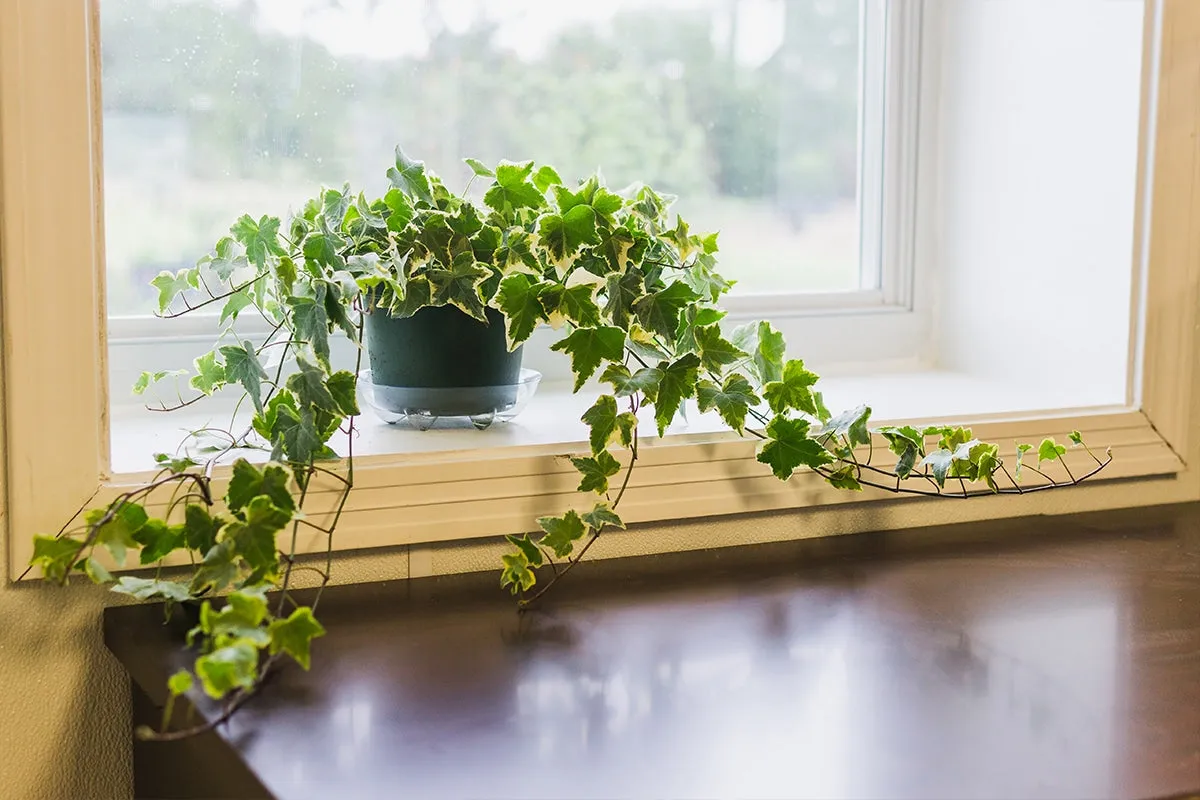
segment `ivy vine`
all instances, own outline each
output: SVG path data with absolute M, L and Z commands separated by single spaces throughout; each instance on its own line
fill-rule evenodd
M 1078 484 L 1110 463 L 1091 452 L 1077 431 L 1068 435 L 1094 462 L 1085 473 L 1072 473 L 1056 440 L 1018 444 L 1010 464 L 997 444 L 977 440 L 966 427 L 871 426 L 871 408 L 863 406 L 834 415 L 826 407 L 815 374 L 798 359 L 788 359 L 783 335 L 765 320 L 727 329 L 719 302 L 734 284 L 716 272 L 718 235 L 696 234 L 670 209 L 674 198 L 641 184 L 613 192 L 598 174 L 569 184 L 550 166 L 505 161 L 492 168 L 470 158 L 472 181 L 458 194 L 397 147 L 386 194 L 374 200 L 345 187 L 324 189 L 289 218 L 243 215 L 194 267 L 155 277 L 160 317 L 219 311 L 217 342 L 188 369 L 142 374 L 133 389 L 158 395 L 153 411 L 174 411 L 231 388 L 239 397 L 228 428 L 189 433 L 176 454 L 157 454 L 155 478 L 72 520 L 56 536 L 36 535 L 32 563 L 47 579 L 64 583 L 77 573 L 137 599 L 198 606 L 197 622 L 187 638 L 196 658 L 167 682 L 171 699 L 198 689 L 227 703 L 225 713 L 201 726 L 171 731 L 172 701 L 159 731 L 139 731 L 144 738 L 175 739 L 209 729 L 234 713 L 285 655 L 307 670 L 313 641 L 325 633 L 315 613 L 332 571 L 334 535 L 354 482 L 354 447 L 363 324 L 367 312 L 407 317 L 427 306 L 453 305 L 485 324 L 488 305 L 503 313 L 510 349 L 522 344 L 540 324 L 564 331 L 552 349 L 568 356 L 576 392 L 598 383 L 602 391 L 582 417 L 590 448 L 569 458 L 586 502 L 559 515 L 537 519 L 537 532 L 509 535 L 499 580 L 527 608 L 575 567 L 606 529 L 626 527 L 618 512 L 639 458 L 641 420 L 661 437 L 689 400 L 702 412 L 715 411 L 734 432 L 758 440 L 757 459 L 781 481 L 806 468 L 837 488 L 960 498 L 989 493 L 1026 493 Z M 316 480 L 336 488 L 334 510 L 321 525 L 304 514 Z M 247 448 L 268 452 L 265 464 L 233 459 L 224 498 L 214 496 L 214 468 Z M 327 539 L 323 564 L 301 563 L 296 546 L 302 530 L 314 530 Z M 311 605 L 293 597 L 293 574 L 300 569 L 315 571 L 319 586 Z M 354 365 L 337 366 L 330 340 L 340 335 L 356 347 Z M 126 566 L 131 552 L 153 577 L 113 576 L 108 565 Z M 481 203 L 470 199 L 474 181 L 483 181 Z M 267 334 L 246 334 L 250 317 Z M 188 565 L 183 578 L 166 564 Z

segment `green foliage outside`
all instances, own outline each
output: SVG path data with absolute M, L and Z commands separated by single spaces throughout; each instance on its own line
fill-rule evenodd
M 428 37 L 428 52 L 383 59 L 333 52 L 314 36 L 285 34 L 254 2 L 218 3 L 213 0 L 105 0 L 101 8 L 111 306 L 116 313 L 140 313 L 149 297 L 140 287 L 161 270 L 186 267 L 243 207 L 255 207 L 282 216 L 302 202 L 313 184 L 337 185 L 346 179 L 372 193 L 384 190 L 375 168 L 399 139 L 458 190 L 471 176 L 459 159 L 468 152 L 487 162 L 536 156 L 573 182 L 602 166 L 608 186 L 621 187 L 640 180 L 685 198 L 680 211 L 726 236 L 727 268 L 750 289 L 769 290 L 781 285 L 819 290 L 854 288 L 857 274 L 858 3 L 790 0 L 781 4 L 782 40 L 762 63 L 746 63 L 721 32 L 746 3 L 732 3 L 720 10 L 631 6 L 616 11 L 610 28 L 578 24 L 558 31 L 526 53 L 498 40 L 486 14 L 503 14 L 497 5 L 459 33 L 444 22 L 440 3 L 432 3 L 418 30 L 406 32 L 404 46 Z M 304 3 L 289 12 L 289 22 L 302 24 L 322 13 L 342 14 L 337 3 Z

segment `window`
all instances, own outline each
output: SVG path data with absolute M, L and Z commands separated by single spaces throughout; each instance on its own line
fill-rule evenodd
M 630 0 L 602 4 L 441 0 L 369 2 L 178 0 L 105 0 L 100 4 L 108 302 L 112 323 L 114 399 L 121 399 L 131 363 L 155 357 L 145 342 L 203 333 L 203 327 L 161 326 L 143 318 L 155 300 L 150 278 L 195 263 L 244 211 L 285 215 L 321 186 L 343 183 L 379 194 L 397 141 L 455 186 L 467 185 L 471 174 L 461 159 L 536 158 L 580 178 L 599 167 L 616 188 L 640 179 L 681 197 L 675 209 L 698 230 L 721 230 L 722 273 L 737 280 L 733 310 L 740 317 L 905 307 L 908 265 L 899 240 L 885 253 L 885 159 L 900 160 L 912 143 L 888 133 L 907 122 L 897 103 L 914 74 L 899 57 L 916 48 L 915 3 L 874 0 Z M 806 351 L 811 363 L 861 359 L 838 346 Z M 543 355 L 536 366 L 554 374 L 561 360 Z M 890 337 L 902 355 L 909 341 Z M 912 178 L 893 169 L 896 185 Z
M 142 314 L 154 297 L 145 285 L 161 269 L 193 264 L 248 206 L 284 214 L 322 185 L 350 184 L 379 193 L 397 140 L 455 187 L 472 176 L 462 159 L 536 158 L 556 166 L 564 176 L 584 177 L 599 166 L 615 188 L 642 179 L 681 198 L 676 209 L 698 229 L 722 231 L 725 270 L 744 293 L 877 290 L 879 154 L 880 146 L 885 5 L 844 0 L 626 0 L 601 4 L 443 0 L 367 3 L 194 0 L 103 0 L 100 14 L 105 141 L 104 161 L 110 313 Z
M 646 448 L 646 464 L 627 499 L 630 521 L 669 520 L 752 511 L 802 508 L 805 536 L 1029 513 L 1048 513 L 1196 499 L 1200 490 L 1193 464 L 1200 456 L 1193 385 L 1200 340 L 1194 287 L 1200 283 L 1200 238 L 1191 201 L 1200 185 L 1200 146 L 1193 134 L 1200 84 L 1194 56 L 1200 49 L 1200 6 L 1184 0 L 1146 2 L 1145 36 L 1138 45 L 1143 74 L 1133 239 L 1137 279 L 1132 306 L 1096 321 L 1097 328 L 1135 329 L 1130 403 L 1106 410 L 1055 407 L 989 419 L 965 409 L 980 437 L 1029 439 L 1075 427 L 1114 445 L 1118 458 L 1103 483 L 1051 498 L 985 499 L 969 504 L 895 503 L 887 496 L 848 497 L 799 475 L 786 485 L 750 470 L 749 443 L 713 436 L 669 438 Z M 138 476 L 112 472 L 108 446 L 109 428 L 105 351 L 103 232 L 98 174 L 100 121 L 98 59 L 93 59 L 98 24 L 84 2 L 11 1 L 0 5 L 0 262 L 2 268 L 3 374 L 9 526 L 16 532 L 52 530 L 85 503 L 98 503 Z M 339 548 L 436 542 L 448 536 L 486 536 L 523 529 L 534 515 L 557 510 L 572 481 L 554 456 L 555 445 L 478 453 L 378 455 L 361 460 L 361 484 L 341 528 Z M 1033 69 L 1020 73 L 1025 86 L 1059 86 L 1078 94 L 1097 29 L 1079 23 L 1083 14 L 1102 9 L 1105 31 L 1127 33 L 1141 6 L 1080 0 L 989 2 L 925 3 L 951 15 L 927 14 L 919 26 L 924 40 L 941 46 L 921 52 L 921 110 L 939 107 L 938 87 L 955 65 L 928 70 L 946 51 L 947 39 L 968 55 L 985 42 L 992 57 L 1004 52 L 1004 43 L 986 39 L 999 14 L 1013 12 L 1004 31 L 1014 44 L 1020 31 L 1037 30 L 1040 54 L 1056 54 L 1084 71 L 1041 76 Z M 704 525 L 703 546 L 796 536 L 795 516 L 791 515 Z M 964 339 L 1010 330 L 1000 323 L 1012 319 L 1037 334 L 1042 306 L 1018 306 L 994 317 L 966 314 L 967 326 L 950 332 Z M 960 252 L 1015 240 L 1000 218 L 972 232 L 959 229 Z M 1021 202 L 1033 198 L 1056 215 L 1092 208 L 1063 194 L 1042 197 L 1043 185 L 1007 203 L 1036 218 Z M 692 544 L 634 535 L 615 552 Z M 14 576 L 28 560 L 28 537 L 16 535 L 9 556 Z M 968 97 L 1005 70 L 992 68 L 958 84 Z M 1106 92 L 1086 93 L 1104 113 L 1116 113 Z M 970 153 L 944 137 L 934 140 L 934 152 Z M 1069 247 L 1025 267 L 1074 258 Z M 1076 156 L 1077 137 L 1054 145 L 1063 156 Z M 1104 237 L 1113 223 L 1107 215 L 1087 232 Z M 1008 158 L 1019 157 L 1024 139 L 1009 137 Z M 862 500 L 859 511 L 846 514 L 833 503 Z M 817 337 L 793 338 L 807 351 L 822 344 Z M 884 176 L 913 165 L 885 160 Z M 931 218 L 918 214 L 917 247 Z M 462 569 L 429 559 L 425 570 Z M 862 335 L 867 344 L 887 334 L 876 328 Z M 896 384 L 890 395 L 903 397 L 913 384 Z M 910 307 L 921 309 L 920 279 Z M 942 179 L 933 183 L 933 195 L 951 185 Z M 1028 138 L 1037 125 L 1012 129 Z M 919 172 L 939 165 L 922 158 Z M 1121 60 L 1132 57 L 1122 38 Z M 972 118 L 959 106 L 960 121 Z

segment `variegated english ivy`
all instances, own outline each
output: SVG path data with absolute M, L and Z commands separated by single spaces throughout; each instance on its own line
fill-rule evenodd
M 215 311 L 216 342 L 190 368 L 143 373 L 133 389 L 175 395 L 152 408 L 171 412 L 228 389 L 240 398 L 229 427 L 190 432 L 177 454 L 158 454 L 154 478 L 69 522 L 57 536 L 36 536 L 32 563 L 49 579 L 65 583 L 74 572 L 135 598 L 196 605 L 192 666 L 169 679 L 170 698 L 197 691 L 229 701 L 222 716 L 203 726 L 170 733 L 171 707 L 156 738 L 180 738 L 218 725 L 260 686 L 265 673 L 285 655 L 307 669 L 312 641 L 325 632 L 314 615 L 319 598 L 306 606 L 291 594 L 296 571 L 315 571 L 321 589 L 330 581 L 334 535 L 355 479 L 353 453 L 363 317 L 367 305 L 404 318 L 427 306 L 452 305 L 484 323 L 488 306 L 502 313 L 510 349 L 544 324 L 562 332 L 552 348 L 568 357 L 576 391 L 595 390 L 596 398 L 582 417 L 589 447 L 568 457 L 580 477 L 578 506 L 536 521 L 536 532 L 510 535 L 499 579 L 526 607 L 576 565 L 605 529 L 626 527 L 619 511 L 637 461 L 642 430 L 662 436 L 686 404 L 717 415 L 737 434 L 759 440 L 756 459 L 782 481 L 804 468 L 838 489 L 858 491 L 867 486 L 908 494 L 963 497 L 979 493 L 1025 493 L 1075 484 L 1106 466 L 1073 431 L 1068 438 L 1092 460 L 1077 476 L 1067 463 L 1067 447 L 1052 440 L 1016 446 L 1012 456 L 960 426 L 872 426 L 866 405 L 834 415 L 827 409 L 814 372 L 787 354 L 783 335 L 765 320 L 729 326 L 720 300 L 734 284 L 717 273 L 718 234 L 694 232 L 671 208 L 674 197 L 640 184 L 614 191 L 599 175 L 566 182 L 553 168 L 528 161 L 487 166 L 469 158 L 472 181 L 458 194 L 398 148 L 384 196 L 372 200 L 346 186 L 324 189 L 289 218 L 243 215 L 194 267 L 157 276 L 158 313 L 166 318 Z M 246 447 L 266 451 L 266 465 L 234 460 L 223 499 L 215 498 L 213 466 Z M 301 563 L 295 545 L 303 529 L 326 537 L 324 564 Z M 304 510 L 319 480 L 324 497 L 335 496 L 333 511 L 310 520 Z M 357 349 L 354 367 L 337 365 L 330 339 L 341 336 Z M 132 554 L 153 576 L 111 575 Z M 1057 465 L 1067 478 L 1053 478 L 1046 464 Z M 468 191 L 479 180 L 480 202 Z

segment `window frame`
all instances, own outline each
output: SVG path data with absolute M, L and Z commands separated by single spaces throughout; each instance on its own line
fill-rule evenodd
M 729 435 L 673 436 L 648 442 L 627 499 L 626 519 L 637 522 L 681 520 L 784 509 L 794 514 L 761 518 L 750 536 L 736 526 L 708 525 L 706 534 L 681 541 L 622 535 L 621 554 L 915 526 L 993 517 L 1055 513 L 1200 499 L 1200 474 L 1193 465 L 1200 454 L 1200 373 L 1193 362 L 1200 353 L 1200 209 L 1190 202 L 1200 186 L 1200 6 L 1188 0 L 1147 2 L 1143 75 L 1151 91 L 1143 98 L 1137 237 L 1142 278 L 1136 322 L 1145 330 L 1135 357 L 1134 403 L 1115 412 L 1058 410 L 1003 419 L 975 420 L 978 435 L 999 440 L 1028 439 L 1076 428 L 1114 445 L 1119 457 L 1101 479 L 1072 491 L 1025 498 L 990 497 L 963 504 L 912 502 L 881 493 L 858 496 L 832 489 L 810 472 L 781 484 L 753 462 L 753 443 Z M 30 558 L 32 533 L 55 531 L 81 508 L 107 499 L 145 475 L 110 473 L 100 154 L 98 55 L 91 32 L 97 21 L 97 1 L 11 0 L 0 6 L 0 311 L 3 329 L 3 397 L 10 580 L 21 575 Z M 525 530 L 536 514 L 554 512 L 575 501 L 572 475 L 557 454 L 571 445 L 433 454 L 378 456 L 357 461 L 355 490 L 339 531 L 338 550 L 409 544 L 410 575 L 438 569 L 425 546 L 431 542 L 472 539 Z M 301 549 L 324 549 L 314 536 Z M 47 290 L 47 264 L 54 270 L 53 287 Z
M 861 281 L 871 288 L 840 292 L 735 293 L 723 302 L 733 324 L 770 317 L 789 341 L 815 342 L 804 354 L 807 362 L 818 370 L 848 363 L 860 368 L 903 361 L 914 365 L 928 361 L 929 307 L 914 305 L 914 285 L 921 283 L 914 250 L 919 136 L 920 62 L 923 0 L 860 0 L 863 23 L 859 46 L 863 55 L 858 128 L 860 167 L 858 199 Z M 112 347 L 141 346 L 152 340 L 165 350 L 162 362 L 185 365 L 206 350 L 201 340 L 211 339 L 212 322 L 200 317 L 172 321 L 168 324 L 147 315 L 109 318 L 109 340 Z M 539 354 L 538 365 L 548 381 L 570 381 L 565 361 Z M 137 374 L 123 368 L 126 358 L 112 358 L 111 386 L 131 385 Z

